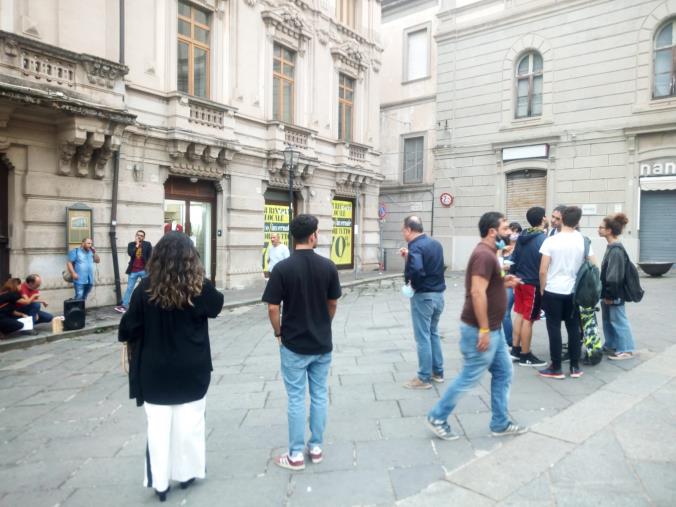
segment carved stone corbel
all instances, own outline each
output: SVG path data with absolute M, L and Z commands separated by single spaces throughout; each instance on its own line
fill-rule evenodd
M 98 152 L 95 156 L 94 173 L 94 177 L 98 179 L 103 179 L 105 175 L 105 168 L 108 162 L 112 156 L 114 150 L 111 148 L 112 142 L 112 136 L 108 135 L 105 138 L 103 145 L 99 148 Z

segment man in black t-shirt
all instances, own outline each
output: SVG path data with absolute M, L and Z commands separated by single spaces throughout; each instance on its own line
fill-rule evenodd
M 318 219 L 311 215 L 299 215 L 291 222 L 290 231 L 294 238 L 296 247 L 292 255 L 277 264 L 271 273 L 261 301 L 268 303 L 268 315 L 276 338 L 280 347 L 281 371 L 288 397 L 289 448 L 287 453 L 275 457 L 275 465 L 292 470 L 301 470 L 305 468 L 304 458 L 306 409 L 305 402 L 306 378 L 309 383 L 311 401 L 310 424 L 311 437 L 307 445 L 308 454 L 313 463 L 322 462 L 322 447 L 328 402 L 328 387 L 327 382 L 331 359 L 332 344 L 331 323 L 337 307 L 337 300 L 342 295 L 337 269 L 333 262 L 314 253 L 318 239 Z M 280 320 L 281 304 L 284 310 Z

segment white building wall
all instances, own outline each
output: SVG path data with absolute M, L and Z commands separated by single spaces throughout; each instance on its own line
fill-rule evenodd
M 438 129 L 437 192 L 447 191 L 456 196 L 455 205 L 448 212 L 449 223 L 440 217 L 438 229 L 453 260 L 453 268 L 462 268 L 476 239 L 476 226 L 481 213 L 494 209 L 505 211 L 505 175 L 512 170 L 536 168 L 547 170 L 547 203 L 543 203 L 549 211 L 559 203 L 597 209 L 583 218 L 582 231 L 595 239 L 596 228 L 603 216 L 622 209 L 631 219 L 624 238 L 635 259 L 638 249 L 638 193 L 636 139 L 649 132 L 669 132 L 676 117 L 676 99 L 651 100 L 652 39 L 658 26 L 676 13 L 676 1 L 652 0 L 626 2 L 534 0 L 503 2 L 444 2 L 437 34 L 439 58 L 438 75 L 437 120 L 447 128 Z M 531 49 L 541 52 L 544 60 L 543 113 L 538 118 L 514 119 L 514 71 L 518 56 Z M 502 147 L 549 143 L 551 153 L 547 160 L 501 163 Z M 596 239 L 596 247 L 602 251 L 605 245 Z

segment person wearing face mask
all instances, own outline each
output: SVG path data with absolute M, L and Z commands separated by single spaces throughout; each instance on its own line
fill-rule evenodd
M 444 383 L 443 360 L 438 324 L 444 308 L 444 293 L 446 288 L 444 274 L 445 268 L 444 264 L 443 249 L 440 243 L 424 234 L 422 222 L 418 216 L 408 216 L 404 221 L 402 233 L 409 246 L 400 250 L 401 255 L 406 259 L 404 276 L 408 293 L 404 292 L 411 300 L 411 314 L 418 358 L 418 375 L 402 386 L 408 389 L 431 389 L 431 382 Z
M 511 222 L 509 226 L 511 233 L 507 244 L 504 249 L 499 251 L 500 258 L 505 272 L 509 272 L 511 266 L 513 261 L 512 256 L 518 238 L 523 229 L 518 222 Z M 507 308 L 503 320 L 503 330 L 505 335 L 505 339 L 508 346 L 512 348 L 513 342 L 513 329 L 512 310 L 514 303 L 514 290 L 508 286 L 507 290 Z M 518 314 L 514 319 L 518 320 Z
M 437 437 L 446 440 L 454 440 L 460 437 L 452 430 L 447 420 L 462 396 L 479 382 L 486 371 L 491 371 L 491 404 L 492 416 L 489 427 L 494 436 L 513 435 L 523 433 L 528 429 L 511 422 L 508 411 L 509 392 L 513 374 L 513 369 L 501 325 L 507 304 L 505 288 L 515 286 L 521 282 L 515 275 L 505 275 L 496 255 L 499 248 L 505 246 L 510 234 L 508 223 L 500 212 L 487 212 L 480 218 L 479 225 L 481 239 L 470 256 L 465 277 L 465 303 L 461 315 L 460 338 L 460 349 L 463 356 L 463 368 L 427 416 L 426 424 Z

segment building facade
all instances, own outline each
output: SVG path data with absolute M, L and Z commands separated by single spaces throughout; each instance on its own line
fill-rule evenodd
M 379 130 L 380 6 L 378 0 L 169 0 L 165 2 L 116 0 L 43 2 L 32 0 L 3 1 L 0 13 L 0 112 L 0 183 L 9 195 L 0 205 L 0 249 L 2 276 L 41 273 L 48 300 L 60 300 L 72 294 L 61 278 L 67 246 L 81 239 L 89 219 L 94 241 L 101 258 L 92 305 L 115 303 L 113 250 L 117 251 L 123 284 L 127 260 L 126 245 L 140 228 L 154 244 L 168 229 L 188 233 L 197 246 L 209 277 L 221 288 L 241 288 L 261 279 L 269 232 L 280 232 L 286 242 L 290 202 L 294 213 L 313 213 L 320 219 L 320 253 L 334 259 L 342 268 L 375 269 L 378 259 Z M 284 149 L 297 151 L 298 161 L 290 167 L 284 163 Z
M 439 0 L 382 0 L 382 11 L 383 69 L 381 73 L 381 166 L 384 179 L 380 188 L 381 222 L 383 257 L 389 271 L 403 268 L 403 260 L 397 252 L 404 244 L 400 233 L 403 220 L 407 215 L 414 214 L 421 216 L 426 232 L 434 233 L 433 217 L 435 206 L 434 177 L 434 148 L 436 144 L 436 86 L 437 63 L 436 44 L 433 37 L 437 27 L 437 15 L 440 5 Z
M 676 261 L 676 255 L 663 238 L 676 224 L 676 0 L 605 1 L 601 0 L 525 0 L 465 1 L 443 0 L 439 17 L 438 42 L 437 145 L 436 190 L 454 195 L 454 205 L 435 214 L 435 234 L 443 243 L 453 268 L 462 269 L 477 238 L 477 222 L 483 212 L 494 209 L 504 211 L 510 219 L 525 223 L 525 210 L 536 204 L 550 210 L 558 204 L 577 205 L 583 208 L 582 231 L 594 239 L 602 216 L 622 210 L 630 219 L 623 241 L 635 261 Z M 596 240 L 597 253 L 602 253 L 604 243 Z

